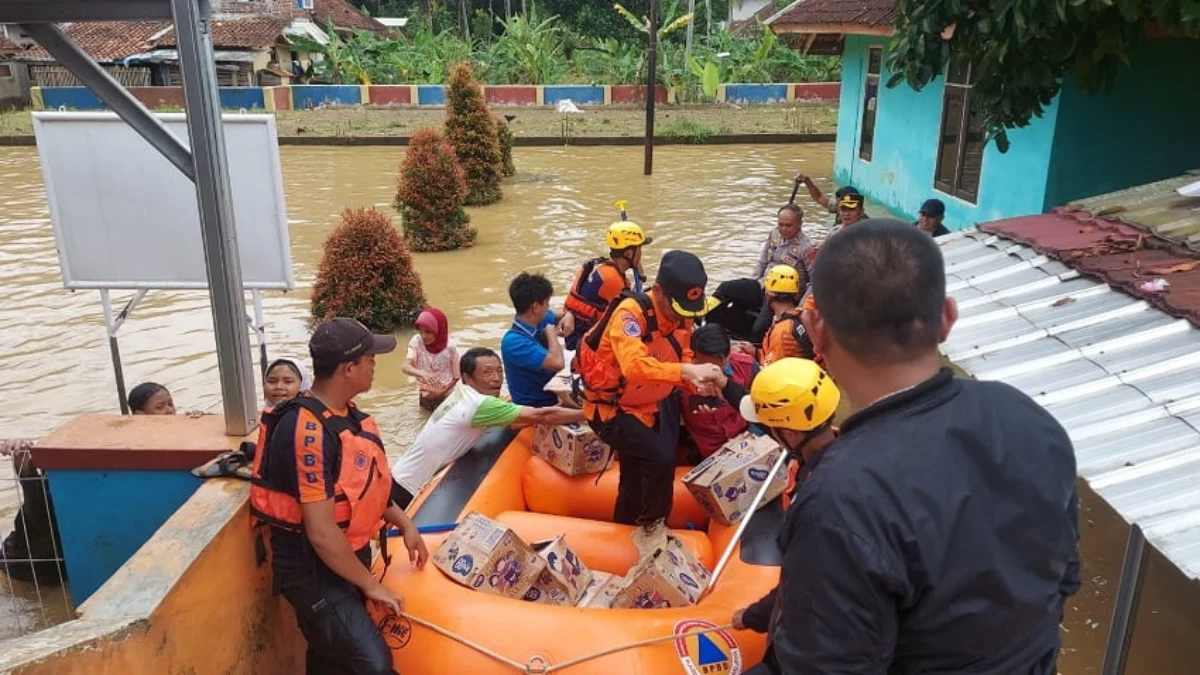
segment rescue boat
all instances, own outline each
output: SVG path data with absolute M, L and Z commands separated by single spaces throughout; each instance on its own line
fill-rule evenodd
M 482 593 L 457 584 L 431 564 L 417 571 L 399 554 L 385 570 L 381 559 L 376 559 L 376 574 L 383 572 L 383 585 L 404 597 L 403 614 L 385 614 L 375 606 L 370 608 L 393 654 L 396 671 L 405 675 L 430 675 L 456 672 L 489 675 L 562 672 L 571 675 L 653 674 L 736 675 L 761 660 L 766 647 L 764 634 L 729 628 L 733 613 L 765 595 L 778 584 L 781 556 L 775 540 L 784 513 L 778 499 L 753 515 L 713 589 L 695 606 L 661 609 L 613 609 L 551 606 Z M 531 452 L 532 431 L 489 430 L 472 451 L 452 465 L 420 493 L 408 510 L 422 529 L 446 530 L 474 511 L 508 526 L 527 543 L 561 535 L 591 570 L 623 575 L 639 560 L 632 527 L 611 522 L 619 473 L 617 462 L 601 475 L 566 476 Z M 688 469 L 678 468 L 673 507 L 667 526 L 708 569 L 712 570 L 738 529 L 712 521 L 679 480 Z M 444 532 L 423 534 L 432 555 L 448 535 Z M 397 539 L 390 547 L 404 553 Z

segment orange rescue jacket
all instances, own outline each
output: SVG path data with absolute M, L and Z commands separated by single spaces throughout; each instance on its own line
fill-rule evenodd
M 800 318 L 802 311 L 799 307 L 786 311 L 774 322 L 764 337 L 761 350 L 761 363 L 765 366 L 781 359 L 793 357 L 798 358 L 813 359 L 815 355 L 811 340 L 807 335 Z
M 250 504 L 251 514 L 256 522 L 295 532 L 304 531 L 299 498 L 278 488 L 264 472 L 264 460 L 272 434 L 284 415 L 299 406 L 311 411 L 321 421 L 326 440 L 338 447 L 340 464 L 334 489 L 334 504 L 336 521 L 355 551 L 364 547 L 383 526 L 383 515 L 390 503 L 391 480 L 387 471 L 388 463 L 376 422 L 369 416 L 352 407 L 349 418 L 336 415 L 316 398 L 301 396 L 263 412 L 253 464 Z

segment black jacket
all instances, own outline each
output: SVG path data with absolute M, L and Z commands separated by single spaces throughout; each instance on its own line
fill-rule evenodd
M 915 388 L 885 399 L 849 418 L 798 494 L 780 536 L 785 556 L 771 630 L 780 670 L 788 675 L 971 673 L 977 675 L 1054 675 L 1064 600 L 1079 589 L 1074 452 L 1066 432 L 1048 413 L 1021 392 L 999 383 L 956 380 L 947 369 Z

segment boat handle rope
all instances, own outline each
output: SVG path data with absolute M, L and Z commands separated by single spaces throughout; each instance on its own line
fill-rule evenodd
M 645 639 L 612 647 L 590 654 L 570 659 L 557 664 L 549 664 L 544 657 L 536 655 L 529 658 L 525 664 L 521 663 L 442 627 L 408 613 L 401 611 L 398 615 L 506 665 L 526 675 L 547 675 L 592 660 L 623 651 L 664 642 L 677 640 L 682 637 L 726 630 L 734 628 L 731 623 L 697 630 L 690 630 L 684 633 Z

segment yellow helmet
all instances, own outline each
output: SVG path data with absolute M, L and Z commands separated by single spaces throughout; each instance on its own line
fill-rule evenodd
M 609 248 L 615 250 L 620 250 L 652 243 L 652 239 L 645 236 L 643 229 L 638 225 L 630 221 L 618 221 L 611 224 L 607 230 L 606 241 Z
M 774 294 L 800 294 L 800 276 L 797 270 L 789 265 L 774 265 L 768 272 L 765 278 L 764 285 L 767 292 Z
M 797 358 L 784 358 L 765 367 L 752 382 L 749 395 L 741 401 L 741 414 L 747 421 L 759 423 L 772 428 L 806 432 L 819 428 L 832 418 L 840 401 L 840 391 L 823 369 L 813 361 Z

